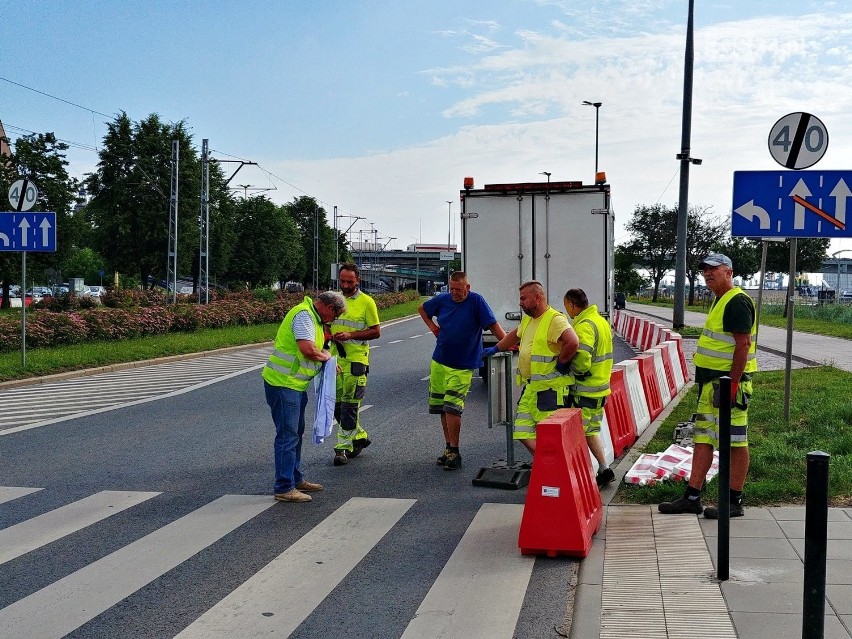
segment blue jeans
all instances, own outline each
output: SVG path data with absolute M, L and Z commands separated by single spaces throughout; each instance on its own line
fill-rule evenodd
M 276 431 L 274 443 L 275 477 L 274 493 L 287 493 L 303 480 L 300 464 L 302 443 L 305 426 L 305 409 L 307 402 L 307 392 L 271 385 L 264 380 L 266 400 L 270 408 Z

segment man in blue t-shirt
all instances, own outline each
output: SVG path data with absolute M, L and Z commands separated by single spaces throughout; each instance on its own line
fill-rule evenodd
M 492 310 L 482 296 L 470 290 L 465 272 L 455 272 L 450 277 L 449 292 L 438 295 L 421 304 L 418 310 L 427 326 L 437 339 L 430 367 L 429 400 L 429 414 L 440 414 L 446 444 L 444 452 L 436 461 L 448 471 L 460 468 L 459 438 L 464 401 L 470 387 L 473 370 L 479 368 L 482 358 L 482 332 L 489 329 L 500 341 L 506 334 L 495 318 Z

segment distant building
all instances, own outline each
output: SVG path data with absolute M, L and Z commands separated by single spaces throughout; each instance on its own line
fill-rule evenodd
M 0 156 L 8 157 L 11 155 L 11 151 L 7 141 L 7 136 L 5 130 L 3 126 L 2 121 L 0 121 Z
M 407 252 L 457 252 L 457 246 L 454 244 L 426 244 L 419 243 L 415 244 L 407 245 Z

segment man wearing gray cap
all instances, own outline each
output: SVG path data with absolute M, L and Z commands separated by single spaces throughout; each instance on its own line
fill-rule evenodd
M 706 475 L 712 465 L 714 448 L 718 448 L 718 422 L 720 397 L 719 378 L 726 375 L 731 378 L 731 448 L 730 517 L 743 516 L 742 493 L 749 465 L 749 453 L 747 435 L 747 411 L 752 392 L 752 374 L 757 370 L 756 347 L 756 314 L 752 298 L 733 284 L 733 271 L 731 258 L 716 252 L 706 257 L 700 265 L 706 284 L 716 296 L 699 339 L 694 359 L 699 396 L 696 414 L 692 471 L 684 496 L 673 501 L 660 503 L 657 508 L 664 514 L 702 513 L 709 519 L 718 519 L 718 509 L 713 507 L 703 508 L 701 504 L 701 492 Z

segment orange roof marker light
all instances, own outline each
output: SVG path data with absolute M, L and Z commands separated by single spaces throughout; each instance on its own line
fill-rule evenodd
M 606 183 L 606 173 L 602 171 L 595 173 L 595 184 L 598 185 L 602 185 Z
M 465 177 L 463 183 L 464 188 L 467 189 L 472 189 L 474 186 L 474 178 L 472 177 Z

